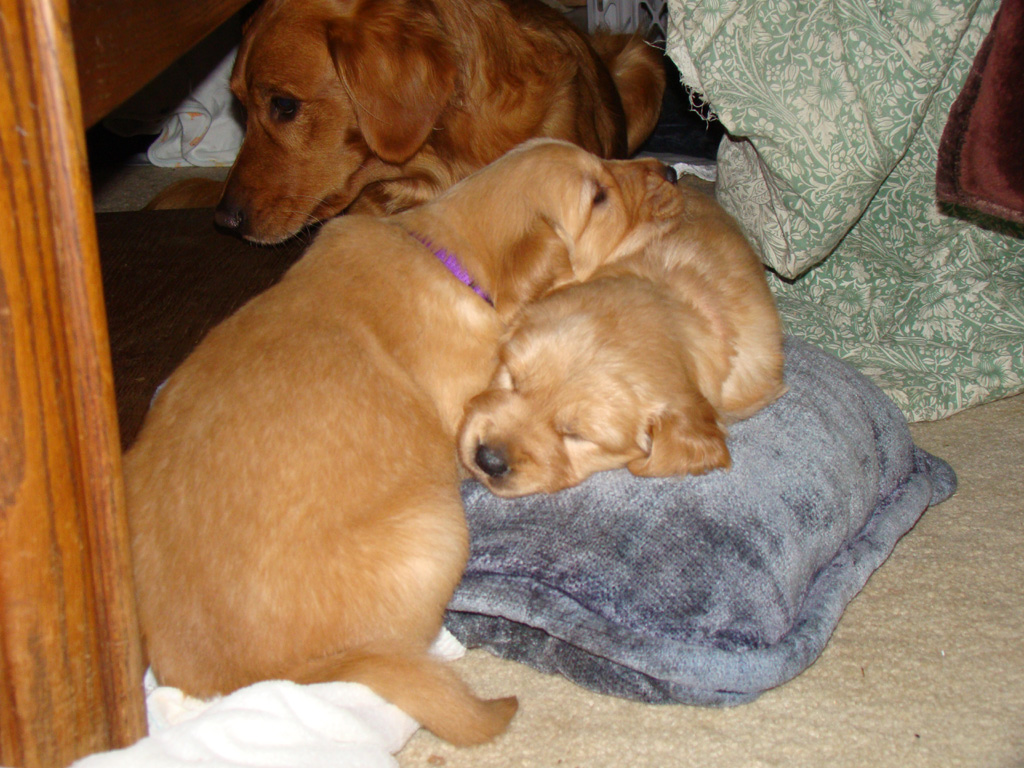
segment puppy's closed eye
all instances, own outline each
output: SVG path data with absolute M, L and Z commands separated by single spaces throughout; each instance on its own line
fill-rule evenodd
M 555 432 L 564 442 L 585 443 L 589 443 L 594 444 L 594 441 L 581 434 L 579 425 L 574 423 L 555 424 Z

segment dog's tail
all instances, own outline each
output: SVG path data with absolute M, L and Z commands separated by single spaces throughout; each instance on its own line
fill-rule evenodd
M 598 32 L 592 39 L 594 47 L 612 75 L 624 109 L 626 119 L 628 152 L 631 156 L 652 133 L 659 119 L 666 81 L 664 55 L 661 50 L 645 41 L 641 35 L 610 34 Z
M 284 677 L 302 684 L 333 681 L 357 682 L 365 685 L 386 700 L 400 708 L 437 736 L 457 746 L 468 746 L 486 742 L 504 732 L 519 706 L 515 697 L 487 700 L 479 699 L 447 664 L 430 656 L 425 652 L 406 651 L 402 649 L 374 650 L 357 649 L 305 662 Z

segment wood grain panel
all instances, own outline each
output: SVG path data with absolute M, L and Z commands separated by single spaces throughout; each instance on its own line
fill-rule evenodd
M 81 94 L 84 126 L 89 128 L 122 103 L 245 5 L 245 0 L 71 0 L 70 9 Z
M 88 753 L 130 744 L 146 732 L 141 687 L 142 666 L 135 617 L 109 351 L 79 101 L 66 0 L 0 0 L 0 62 L 7 76 L 0 81 L 0 343 L 0 607 L 0 764 L 11 766 L 63 766 Z

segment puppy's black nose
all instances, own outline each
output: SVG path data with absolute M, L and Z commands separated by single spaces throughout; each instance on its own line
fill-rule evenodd
M 502 450 L 491 447 L 485 444 L 480 444 L 477 449 L 475 455 L 475 462 L 480 469 L 492 478 L 500 478 L 509 472 L 509 466 Z
M 245 214 L 242 207 L 225 198 L 223 198 L 217 207 L 215 212 L 214 219 L 217 225 L 233 231 L 239 231 L 245 221 Z
M 676 183 L 678 179 L 678 175 L 674 168 L 668 165 L 663 165 L 663 175 L 666 180 L 667 181 L 672 184 Z

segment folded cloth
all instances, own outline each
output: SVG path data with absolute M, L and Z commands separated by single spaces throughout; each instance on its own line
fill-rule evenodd
M 928 506 L 945 500 L 955 490 L 956 476 L 946 463 L 913 446 L 903 414 L 876 386 L 850 366 L 804 342 L 789 337 L 785 346 L 788 393 L 770 407 L 730 428 L 731 469 L 694 477 L 649 479 L 633 477 L 627 470 L 598 473 L 577 487 L 554 494 L 500 500 L 475 482 L 464 483 L 463 492 L 471 534 L 471 558 L 450 606 L 445 625 L 463 642 L 565 677 L 596 691 L 647 701 L 719 705 L 745 702 L 795 676 L 818 658 L 847 604 Z
M 233 163 L 244 137 L 244 126 L 239 116 L 237 103 L 229 89 L 229 80 L 236 52 L 234 49 L 194 90 L 189 97 L 178 104 L 147 151 L 150 162 L 161 167 L 206 166 L 227 166 Z
M 147 161 L 160 167 L 211 167 L 231 165 L 240 149 L 245 129 L 239 105 L 230 90 L 229 81 L 237 51 L 237 23 L 229 23 L 219 29 L 104 121 L 109 131 L 122 136 L 158 134 L 146 152 Z
M 147 675 L 147 711 L 150 735 L 128 748 L 89 756 L 73 764 L 73 768 L 183 768 L 198 766 L 213 768 L 398 768 L 393 754 L 400 750 L 419 726 L 410 716 L 357 683 L 325 683 L 303 686 L 287 681 L 264 681 L 217 699 L 205 702 L 188 696 L 177 689 L 158 686 L 151 675 Z M 454 659 L 464 654 L 464 648 L 444 630 L 430 651 L 439 658 Z
M 990 30 L 974 60 L 966 81 L 950 112 L 939 146 L 937 174 L 937 197 L 939 201 L 963 206 L 1017 223 L 1024 222 L 1024 74 L 1024 0 L 1003 0 Z

